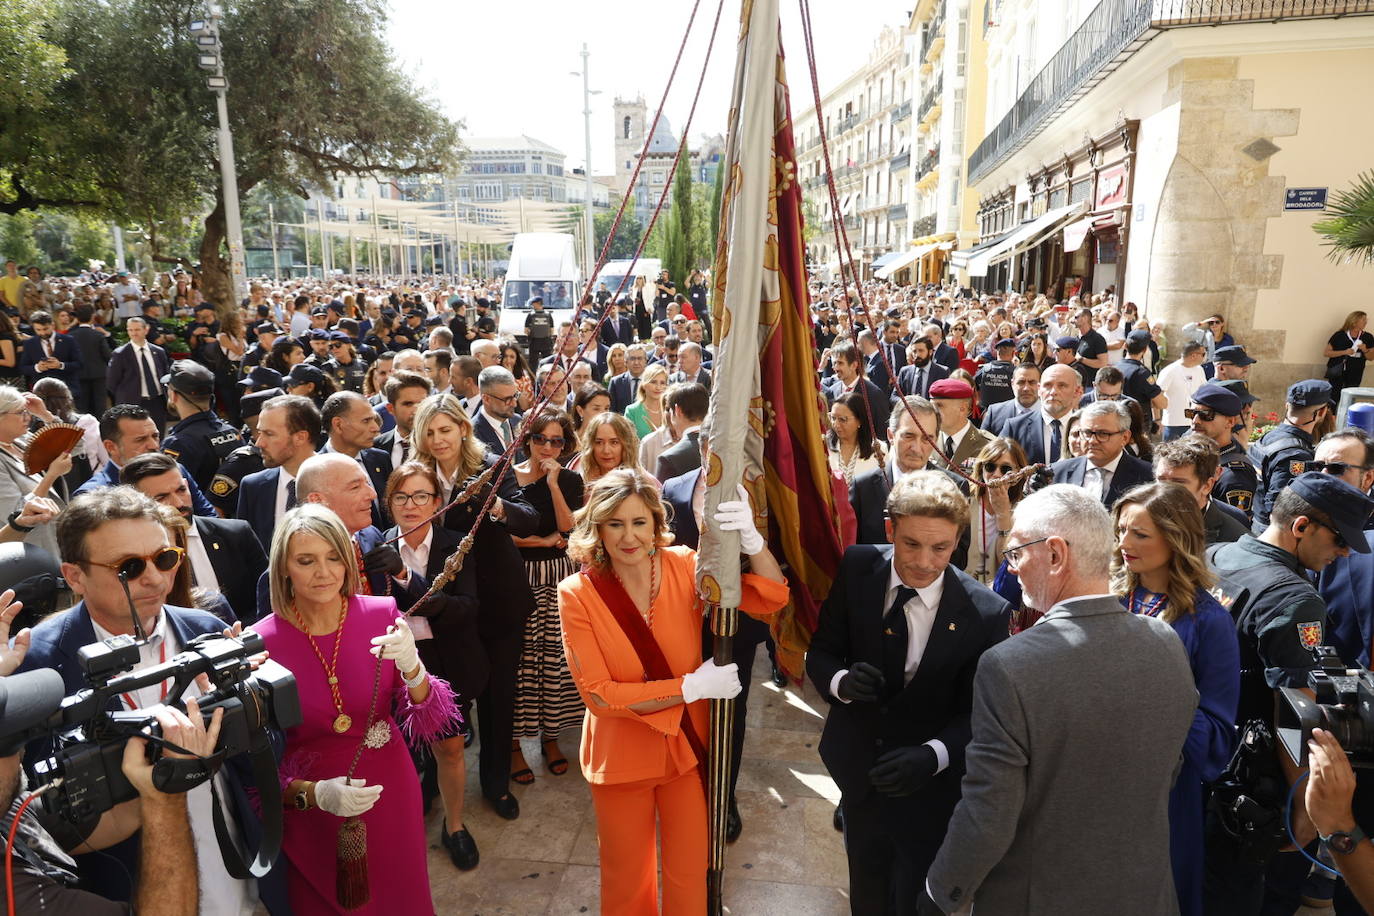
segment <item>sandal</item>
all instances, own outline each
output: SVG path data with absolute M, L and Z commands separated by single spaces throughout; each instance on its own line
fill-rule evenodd
M 510 780 L 520 786 L 530 786 L 535 780 L 535 775 L 524 759 L 522 749 L 517 742 L 512 747 L 513 765 L 515 761 L 514 758 L 518 755 L 519 762 L 526 765 L 519 769 L 513 769 L 510 775 Z
M 549 742 L 541 746 L 541 754 L 544 758 L 549 773 L 556 776 L 564 775 L 569 770 L 569 764 L 567 760 L 558 749 L 556 742 Z M 553 745 L 558 756 L 550 758 L 548 749 L 549 743 Z

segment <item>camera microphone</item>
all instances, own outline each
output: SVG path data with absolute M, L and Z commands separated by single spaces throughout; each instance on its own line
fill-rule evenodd
M 120 570 L 118 577 L 127 600 L 133 625 L 135 636 L 140 644 L 147 642 L 147 636 L 138 613 L 128 585 L 128 577 L 126 572 Z

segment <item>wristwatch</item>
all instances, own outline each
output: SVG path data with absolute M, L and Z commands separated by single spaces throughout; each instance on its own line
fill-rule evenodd
M 301 811 L 306 811 L 311 807 L 309 799 L 309 790 L 312 784 L 306 782 L 293 796 L 293 805 L 296 810 Z
M 1351 832 L 1338 831 L 1327 836 L 1321 836 L 1321 840 L 1334 852 L 1343 855 L 1348 855 L 1354 852 L 1358 845 L 1368 837 L 1358 825 Z

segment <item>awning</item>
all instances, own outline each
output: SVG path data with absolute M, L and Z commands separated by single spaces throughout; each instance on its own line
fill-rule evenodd
M 890 252 L 880 256 L 873 261 L 870 266 L 875 271 L 903 254 L 903 252 Z
M 1091 216 L 1068 224 L 1063 231 L 1063 248 L 1066 253 L 1076 251 L 1082 246 L 1088 232 L 1092 227 L 1095 218 Z
M 1085 201 L 1051 210 L 1039 217 L 1021 225 L 993 245 L 982 251 L 969 260 L 968 269 L 970 277 L 986 277 L 989 266 L 995 261 L 1014 255 L 1018 249 L 1054 230 L 1065 220 L 1079 213 L 1085 205 Z
M 938 242 L 912 248 L 897 254 L 894 259 L 886 263 L 881 270 L 875 270 L 875 276 L 879 279 L 888 279 L 893 273 L 906 267 L 918 260 L 926 254 L 938 247 Z
M 950 262 L 952 267 L 962 270 L 967 268 L 971 259 L 981 252 L 985 251 L 1011 236 L 1017 230 L 1012 230 L 1008 232 L 983 241 L 976 245 L 952 253 Z

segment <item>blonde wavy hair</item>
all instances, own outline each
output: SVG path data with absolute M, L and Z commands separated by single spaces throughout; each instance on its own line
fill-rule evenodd
M 1123 495 L 1112 509 L 1114 532 L 1125 507 L 1137 504 L 1147 512 L 1169 549 L 1167 602 L 1160 618 L 1169 624 L 1195 611 L 1195 597 L 1198 590 L 1211 588 L 1217 580 L 1205 561 L 1205 532 L 1195 498 L 1182 485 L 1169 482 L 1156 482 L 1137 486 Z M 1123 562 L 1119 542 L 1113 542 L 1111 568 L 1113 589 L 1117 595 L 1128 596 L 1139 584 L 1138 577 Z
M 585 504 L 574 514 L 574 528 L 568 539 L 568 555 L 576 563 L 603 568 L 609 563 L 601 547 L 600 527 L 616 513 L 623 502 L 632 496 L 640 496 L 653 518 L 655 546 L 661 549 L 672 544 L 673 536 L 669 526 L 668 508 L 661 499 L 657 482 L 648 474 L 637 468 L 622 467 L 608 473 L 591 484 L 587 490 Z
M 639 471 L 639 439 L 632 422 L 622 415 L 611 411 L 607 411 L 588 420 L 580 431 L 581 441 L 579 452 L 579 467 L 585 480 L 590 482 L 598 478 L 591 476 L 600 473 L 593 452 L 597 430 L 606 425 L 613 427 L 622 445 L 621 467 Z
M 268 571 L 271 606 L 274 613 L 281 613 L 295 600 L 287 568 L 287 562 L 291 538 L 298 533 L 308 533 L 321 537 L 343 560 L 345 572 L 341 595 L 348 598 L 360 592 L 360 576 L 354 559 L 354 548 L 345 526 L 334 512 L 317 503 L 304 503 L 285 514 L 274 530 L 270 552 Z
M 483 466 L 487 448 L 473 433 L 473 425 L 459 399 L 450 393 L 439 393 L 425 398 L 418 407 L 413 420 L 410 439 L 411 453 L 414 458 L 423 462 L 441 476 L 436 462 L 430 453 L 424 440 L 427 427 L 438 416 L 447 416 L 464 429 L 462 451 L 454 483 L 459 483 L 479 472 Z
M 661 375 L 663 381 L 667 384 L 669 374 L 665 366 L 660 363 L 655 363 L 646 367 L 639 380 L 636 398 L 637 402 L 647 404 L 647 396 L 646 383 Z

